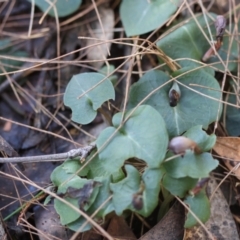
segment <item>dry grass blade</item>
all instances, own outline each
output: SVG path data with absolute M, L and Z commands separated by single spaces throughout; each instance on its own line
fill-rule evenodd
M 69 182 L 76 176 L 85 180 L 92 174 L 90 168 L 91 163 L 120 132 L 136 112 L 139 106 L 149 102 L 147 101 L 175 82 L 180 87 L 207 100 L 217 102 L 216 108 L 220 114 L 222 105 L 240 108 L 239 100 L 240 80 L 240 61 L 231 58 L 235 53 L 237 57 L 240 53 L 239 34 L 239 0 L 227 1 L 195 0 L 174 1 L 179 3 L 178 8 L 158 29 L 140 36 L 125 37 L 120 11 L 121 5 L 125 0 L 112 1 L 108 0 L 100 0 L 82 1 L 81 6 L 70 15 L 63 18 L 58 16 L 58 0 L 45 0 L 49 6 L 45 13 L 35 6 L 36 0 L 22 1 L 0 1 L 1 36 L 0 45 L 0 147 L 1 177 L 7 178 L 9 185 L 1 187 L 7 189 L 10 185 L 16 192 L 16 196 L 0 190 L 0 198 L 9 201 L 2 207 L 1 212 L 19 202 L 20 207 L 26 207 L 19 217 L 19 222 L 24 231 L 24 235 L 34 240 L 36 234 L 41 239 L 61 239 L 32 224 L 38 216 L 29 214 L 33 212 L 31 198 L 40 190 L 70 207 L 84 219 L 77 228 L 76 233 L 68 236 L 72 240 L 80 238 L 79 233 L 87 226 L 92 225 L 97 236 L 102 239 L 136 239 L 133 232 L 140 237 L 153 226 L 149 219 L 156 219 L 155 214 L 146 219 L 138 213 L 133 215 L 130 232 L 122 218 L 112 218 L 112 227 L 107 228 L 101 221 L 100 212 L 113 201 L 113 192 L 95 209 L 91 211 L 75 207 L 59 195 L 45 188 L 51 184 L 50 173 L 47 178 L 41 176 L 42 168 L 37 169 L 35 178 L 31 178 L 35 169 L 33 162 L 42 161 L 50 167 L 44 171 L 52 171 L 57 166 L 51 162 L 83 157 L 81 165 L 62 185 Z M 102 80 L 85 91 L 79 92 L 78 100 L 107 80 L 111 80 L 115 88 L 116 100 L 105 104 L 91 124 L 84 126 L 71 122 L 71 112 L 63 105 L 63 97 L 68 82 L 72 76 L 80 73 L 101 71 L 103 65 L 112 70 L 107 72 Z M 168 36 L 177 29 L 185 26 L 190 21 L 194 22 L 198 31 L 209 46 L 211 51 L 209 58 L 215 58 L 217 62 L 211 63 L 185 57 L 183 53 L 178 59 L 168 56 L 166 49 L 157 47 L 156 42 Z M 213 149 L 223 161 L 229 171 L 211 191 L 210 201 L 221 209 L 228 207 L 220 193 L 219 187 L 231 174 L 240 180 L 240 137 L 218 137 Z M 150 70 L 160 70 L 169 75 L 168 81 L 154 88 L 130 110 L 128 106 L 132 85 Z M 198 14 L 202 14 L 205 21 L 215 15 L 210 14 L 214 11 L 227 19 L 227 28 L 223 37 L 229 38 L 228 48 L 224 49 L 226 58 L 213 48 L 214 42 L 219 35 L 211 32 L 211 26 L 207 23 L 204 29 L 198 20 Z M 159 239 L 173 236 L 167 227 L 181 225 L 178 230 L 178 238 L 183 232 L 184 216 L 174 206 L 174 210 L 181 222 L 170 222 L 174 215 L 170 210 L 169 215 L 140 239 Z M 215 78 L 220 86 L 219 90 L 193 82 L 187 85 L 181 79 L 187 74 L 200 70 L 204 71 L 208 69 L 215 73 Z M 122 113 L 122 118 L 106 141 L 85 161 L 95 146 L 91 141 L 97 141 L 99 132 L 113 123 L 113 116 L 118 112 L 128 113 L 127 117 Z M 145 159 L 129 158 L 123 164 L 130 164 L 138 170 L 141 179 L 147 169 Z M 236 229 L 232 228 L 231 212 L 226 215 L 228 230 L 224 221 L 215 222 L 214 228 L 221 228 L 219 232 L 234 233 Z M 216 232 L 212 232 L 207 222 L 205 226 L 198 217 L 193 214 L 201 227 L 203 239 L 218 239 Z M 174 78 L 175 72 L 181 70 L 183 61 L 190 61 L 195 66 Z M 219 131 L 219 117 L 214 115 L 215 126 L 207 128 L 212 134 Z M 12 162 L 24 162 L 32 163 L 24 164 L 28 171 L 18 169 Z M 219 99 L 203 94 L 205 91 L 219 92 Z M 177 115 L 177 105 L 185 96 L 178 95 L 175 107 L 171 109 Z M 225 95 L 235 94 L 237 101 L 233 104 Z M 156 0 L 139 0 L 139 4 L 143 1 L 148 4 L 159 4 Z M 179 156 L 175 155 L 162 160 L 169 163 Z M 191 211 L 184 201 L 177 198 L 187 211 Z M 13 55 L 18 50 L 25 51 L 28 55 Z M 238 53 L 230 52 L 235 43 L 237 43 Z M 228 66 L 235 63 L 237 67 L 231 72 Z M 186 43 L 181 39 L 176 45 L 183 47 Z M 107 112 L 108 122 L 99 114 Z M 223 123 L 226 124 L 226 106 L 223 115 Z M 164 191 L 156 197 L 158 201 L 164 195 Z M 38 206 L 45 210 L 41 201 L 38 199 Z M 217 61 L 223 65 L 222 70 L 218 69 Z M 101 125 L 100 131 L 91 131 Z M 140 226 L 133 225 L 140 219 Z M 163 234 L 156 230 L 159 225 Z M 6 40 L 10 41 L 5 45 L 1 42 Z M 87 172 L 84 176 L 80 174 L 83 170 Z M 122 167 L 122 180 L 125 173 Z M 19 158 L 17 151 L 24 157 Z M 60 227 L 60 220 L 55 227 Z M 50 11 L 54 13 L 52 16 L 48 15 Z M 222 41 L 218 47 L 222 49 Z M 99 163 L 96 168 L 102 168 Z M 19 62 L 16 66 L 12 62 Z M 28 142 L 34 142 L 33 146 Z M 29 215 L 33 221 L 29 221 Z M 90 231 L 88 237 L 92 237 Z

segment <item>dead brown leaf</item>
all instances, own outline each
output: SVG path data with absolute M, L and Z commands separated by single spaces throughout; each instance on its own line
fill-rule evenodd
M 11 157 L 17 157 L 18 155 L 18 154 L 6 140 L 0 136 L 0 151 L 2 152 L 6 152 L 4 153 Z
M 115 238 L 121 240 L 119 239 L 126 240 L 124 239 L 132 240 L 136 240 L 136 238 L 133 233 L 132 231 L 127 224 L 124 218 L 123 217 L 115 216 L 111 219 L 107 230 L 110 235 Z
M 218 137 L 215 145 L 213 149 L 218 155 L 222 157 L 225 164 L 227 168 L 235 174 L 238 179 L 240 179 L 240 167 L 236 167 L 240 162 L 240 138 L 238 137 Z

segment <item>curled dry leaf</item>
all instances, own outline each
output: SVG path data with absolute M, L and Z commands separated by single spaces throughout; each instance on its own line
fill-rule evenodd
M 76 198 L 79 199 L 78 201 L 80 209 L 83 209 L 84 205 L 88 202 L 95 187 L 97 187 L 101 186 L 101 183 L 96 181 L 90 181 L 90 182 L 85 184 L 82 188 L 78 189 L 72 187 L 68 187 L 67 192 L 64 194 L 59 194 L 59 196 L 64 197 Z
M 215 55 L 215 51 L 217 52 L 221 47 L 223 42 L 223 36 L 225 31 L 226 25 L 226 20 L 224 16 L 220 15 L 219 14 L 216 18 L 215 24 L 216 34 L 216 42 L 214 44 L 214 48 L 212 47 L 210 47 L 206 53 L 204 55 L 202 59 L 203 62 L 206 62 L 211 56 Z M 215 47 L 215 50 L 214 49 Z
M 122 239 L 135 240 L 137 239 L 128 225 L 123 217 L 114 215 L 111 219 L 109 224 L 108 227 L 107 231 L 113 238 L 114 239 Z M 107 238 L 104 238 L 104 240 L 107 240 Z
M 6 152 L 4 153 L 11 157 L 17 157 L 18 155 L 18 154 L 6 140 L 5 142 L 5 139 L 0 136 L 0 152 Z
M 216 52 L 221 48 L 222 44 L 222 42 L 220 41 L 216 41 L 218 42 L 214 43 L 214 47 L 210 47 L 207 52 L 206 52 L 202 58 L 202 61 L 205 62 L 211 57 L 214 55 L 215 55 L 215 51 L 217 51 Z M 214 48 L 216 48 L 215 49 L 214 51 Z
M 218 137 L 215 145 L 213 149 L 218 155 L 222 157 L 225 164 L 228 169 L 233 172 L 238 179 L 240 179 L 240 167 L 236 167 L 238 166 L 236 165 L 240 163 L 240 138 L 236 137 Z M 232 169 L 235 168 L 237 169 Z
M 88 51 L 87 56 L 88 60 L 92 61 L 90 64 L 95 67 L 99 69 L 100 69 L 103 64 L 104 64 L 104 60 L 107 58 L 108 52 L 111 46 L 111 43 L 105 43 L 105 41 L 112 40 L 113 38 L 114 18 L 114 14 L 113 10 L 109 8 L 99 7 L 98 9 L 102 24 L 102 28 L 98 18 L 92 25 L 91 23 L 92 30 L 90 30 L 90 32 L 89 36 L 90 36 L 95 39 L 88 39 L 86 43 L 86 45 L 90 47 L 90 51 Z M 103 60 L 101 61 L 94 61 L 95 60 Z

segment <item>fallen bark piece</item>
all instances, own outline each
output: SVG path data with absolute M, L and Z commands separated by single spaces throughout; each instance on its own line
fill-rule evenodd
M 178 240 L 183 238 L 184 230 L 184 224 L 185 218 L 184 209 L 182 205 L 180 203 L 176 202 L 173 206 L 163 218 L 160 222 L 159 222 L 151 229 L 138 240 Z

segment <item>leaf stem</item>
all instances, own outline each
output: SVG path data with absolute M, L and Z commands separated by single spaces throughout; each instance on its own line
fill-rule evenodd
M 104 120 L 108 122 L 107 123 L 111 126 L 112 124 L 112 120 L 110 114 L 108 114 L 102 107 L 98 109 L 98 112 L 102 114 Z

